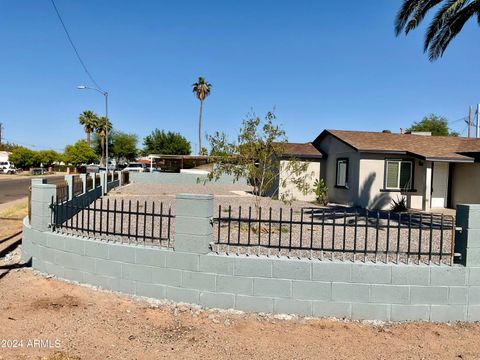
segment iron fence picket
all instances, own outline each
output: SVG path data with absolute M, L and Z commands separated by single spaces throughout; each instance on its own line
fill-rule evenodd
M 294 214 L 293 209 L 289 209 L 289 215 L 284 216 L 284 207 L 278 208 L 278 215 L 274 217 L 271 206 L 265 216 L 259 206 L 256 212 L 256 216 L 252 216 L 252 208 L 245 216 L 240 205 L 235 212 L 230 204 L 227 214 L 223 214 L 221 205 L 219 205 L 218 217 L 214 218 L 214 226 L 219 226 L 214 233 L 214 242 L 219 250 L 233 246 L 237 247 L 237 253 L 244 252 L 248 255 L 252 246 L 257 247 L 256 252 L 260 255 L 262 247 L 266 250 L 263 254 L 270 255 L 275 248 L 278 255 L 301 256 L 312 258 L 314 254 L 319 255 L 322 260 L 324 256 L 334 259 L 339 258 L 344 261 L 349 260 L 358 261 L 358 255 L 362 254 L 362 261 L 376 261 L 400 263 L 416 259 L 415 263 L 441 263 L 450 254 L 444 241 L 444 232 L 450 229 L 443 216 L 435 216 L 394 214 L 390 212 L 365 210 L 361 215 L 356 209 L 352 211 L 342 210 L 310 209 L 308 213 L 303 208 Z M 298 255 L 296 251 L 308 251 L 302 255 Z M 231 231 L 237 231 L 233 237 Z

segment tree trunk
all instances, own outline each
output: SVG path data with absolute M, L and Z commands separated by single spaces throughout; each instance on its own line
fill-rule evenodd
M 203 100 L 200 100 L 200 105 L 199 120 L 198 137 L 198 153 L 200 156 L 202 148 L 201 141 L 201 130 L 202 120 L 202 116 Z
M 101 136 L 101 153 L 100 166 L 104 166 L 105 154 L 105 136 Z
M 86 131 L 86 138 L 87 144 L 90 148 L 91 142 L 91 133 L 90 131 Z

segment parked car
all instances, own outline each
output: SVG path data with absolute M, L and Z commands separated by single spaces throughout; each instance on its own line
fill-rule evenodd
M 17 171 L 14 164 L 12 162 L 8 161 L 3 161 L 1 162 L 0 163 L 0 173 L 9 174 L 15 174 Z
M 124 170 L 124 171 L 135 172 L 146 172 L 148 171 L 145 164 L 139 163 L 130 163 Z

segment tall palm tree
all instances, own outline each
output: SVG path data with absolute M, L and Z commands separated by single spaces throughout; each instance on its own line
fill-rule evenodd
M 100 162 L 100 166 L 105 166 L 104 161 L 105 163 L 105 141 L 107 125 L 107 118 L 103 116 L 98 118 L 95 128 L 97 133 L 100 138 L 101 154 Z M 112 127 L 112 123 L 108 120 L 108 129 L 109 133 Z
M 90 147 L 91 139 L 91 133 L 95 131 L 95 128 L 98 121 L 98 117 L 94 112 L 89 110 L 85 110 L 80 114 L 79 119 L 79 123 L 84 126 L 84 130 L 86 134 L 86 140 L 89 147 Z
M 198 136 L 198 143 L 199 145 L 198 150 L 198 154 L 200 154 L 202 150 L 201 141 L 202 114 L 203 102 L 207 96 L 209 96 L 211 91 L 212 85 L 206 81 L 204 77 L 199 77 L 197 82 L 192 85 L 192 90 L 195 95 L 200 101 L 199 121 Z
M 397 36 L 404 31 L 407 34 L 421 23 L 427 13 L 438 5 L 439 7 L 427 30 L 424 43 L 424 52 L 428 52 L 430 61 L 433 61 L 441 57 L 451 41 L 459 34 L 465 24 L 475 14 L 480 25 L 480 0 L 404 0 L 395 20 L 395 31 Z

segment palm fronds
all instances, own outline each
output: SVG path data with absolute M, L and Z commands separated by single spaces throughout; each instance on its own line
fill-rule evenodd
M 438 5 L 440 6 L 428 28 L 426 33 L 424 45 L 424 51 L 428 53 L 429 59 L 433 61 L 441 57 L 450 43 L 458 34 L 462 29 L 465 24 L 472 16 L 477 15 L 477 20 L 480 25 L 480 0 L 404 0 L 403 4 L 398 13 L 395 22 L 395 32 L 397 36 L 404 32 L 407 34 L 412 30 L 418 27 L 428 12 Z

